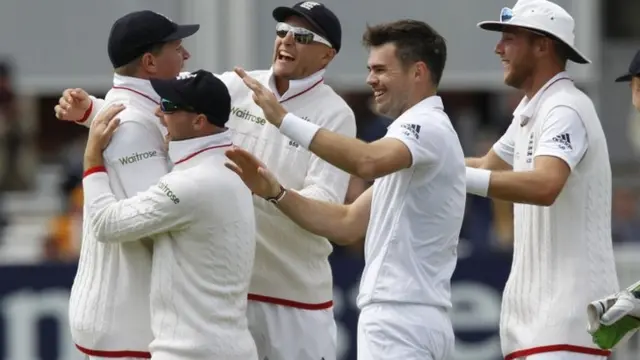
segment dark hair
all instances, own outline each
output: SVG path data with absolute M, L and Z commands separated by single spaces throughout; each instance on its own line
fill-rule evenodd
M 364 46 L 368 48 L 381 46 L 392 42 L 396 47 L 397 56 L 405 67 L 418 62 L 424 62 L 427 66 L 431 74 L 434 85 L 439 85 L 446 62 L 447 52 L 445 39 L 434 29 L 429 25 L 421 21 L 407 19 L 371 26 L 368 25 L 362 39 Z
M 165 42 L 161 42 L 163 43 L 158 43 L 150 45 L 145 53 L 136 58 L 130 62 L 122 66 L 115 69 L 116 73 L 123 76 L 135 76 L 138 71 L 139 66 L 142 58 L 146 53 L 150 53 L 155 56 L 159 56 L 164 48 Z

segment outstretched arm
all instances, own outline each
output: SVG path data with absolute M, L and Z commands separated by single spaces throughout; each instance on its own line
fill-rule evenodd
M 372 197 L 372 188 L 369 188 L 350 205 L 336 204 L 307 198 L 293 191 L 288 191 L 276 206 L 286 215 L 301 227 L 313 233 L 330 239 L 339 245 L 346 245 L 364 238 L 369 220 Z
M 266 199 L 277 199 L 277 207 L 297 224 L 301 227 L 313 233 L 330 239 L 340 245 L 345 245 L 363 238 L 368 225 L 372 196 L 372 189 L 366 190 L 353 204 L 347 205 L 337 204 L 308 198 L 292 190 L 285 190 L 260 161 L 247 151 L 239 148 L 232 148 L 225 153 L 232 162 L 228 162 L 226 166 L 238 174 L 252 192 L 256 195 Z

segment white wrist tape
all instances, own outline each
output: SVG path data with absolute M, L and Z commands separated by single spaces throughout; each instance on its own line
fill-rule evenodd
M 306 149 L 308 149 L 316 133 L 320 130 L 319 126 L 310 122 L 300 118 L 294 114 L 288 113 L 283 119 L 279 129 L 281 133 L 297 143 Z
M 468 167 L 466 169 L 466 174 L 467 192 L 473 194 L 480 196 L 487 197 L 490 183 L 491 171 L 483 169 L 480 169 Z

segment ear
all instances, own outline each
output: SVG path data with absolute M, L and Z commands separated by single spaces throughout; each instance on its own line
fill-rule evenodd
M 209 125 L 207 118 L 204 114 L 198 114 L 193 118 L 192 125 L 195 130 L 201 130 L 208 125 Z
M 336 54 L 336 50 L 332 48 L 329 48 L 328 51 L 324 52 L 324 53 L 322 57 L 322 61 L 325 66 L 332 61 Z
M 416 79 L 422 81 L 426 82 L 430 82 L 431 80 L 431 75 L 430 71 L 428 67 L 424 62 L 420 61 L 419 61 L 414 64 L 414 75 Z
M 141 58 L 140 59 L 140 64 L 143 69 L 150 73 L 156 73 L 157 71 L 157 62 L 155 57 L 152 53 L 146 52 L 148 53 L 143 54 Z

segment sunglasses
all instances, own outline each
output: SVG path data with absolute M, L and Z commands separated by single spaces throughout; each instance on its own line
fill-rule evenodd
M 286 37 L 288 33 L 292 33 L 296 42 L 300 44 L 307 45 L 316 42 L 321 43 L 328 46 L 332 48 L 333 47 L 330 42 L 319 35 L 305 28 L 300 27 L 296 27 L 283 22 L 279 22 L 276 26 L 276 33 L 278 37 L 282 38 Z
M 162 112 L 165 113 L 169 114 L 178 111 L 196 112 L 195 109 L 189 106 L 185 105 L 178 104 L 170 101 L 166 99 L 161 99 L 160 106 Z

